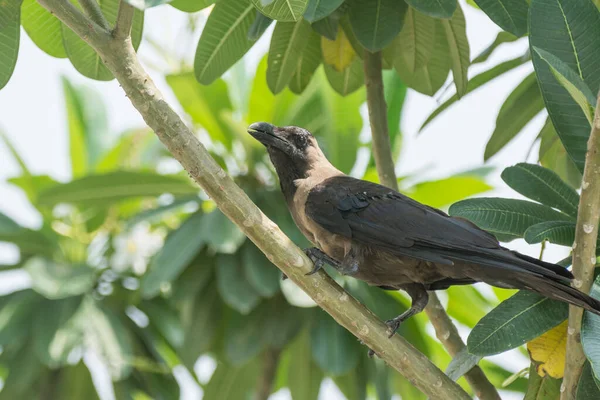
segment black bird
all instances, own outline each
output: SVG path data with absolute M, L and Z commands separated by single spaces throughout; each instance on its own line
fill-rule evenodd
M 263 122 L 251 124 L 247 131 L 266 147 L 280 180 L 281 189 L 294 220 L 301 231 L 316 247 L 305 250 L 314 263 L 313 274 L 327 262 L 340 272 L 387 290 L 405 290 L 413 300 L 409 310 L 387 322 L 393 335 L 400 323 L 415 314 L 421 312 L 428 302 L 428 291 L 446 289 L 453 285 L 464 285 L 482 281 L 501 288 L 526 289 L 550 298 L 581 307 L 600 315 L 600 302 L 570 286 L 573 276 L 569 271 L 557 265 L 545 262 L 502 247 L 494 236 L 465 219 L 450 216 L 439 210 L 426 206 L 384 186 L 350 177 L 335 168 L 325 157 L 313 135 L 305 129 L 293 126 L 279 127 Z

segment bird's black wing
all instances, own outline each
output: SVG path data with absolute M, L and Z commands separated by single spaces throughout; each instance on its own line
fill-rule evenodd
M 524 256 L 501 247 L 495 237 L 465 219 L 451 217 L 441 211 L 421 204 L 401 194 L 383 186 L 345 176 L 329 178 L 309 192 L 305 208 L 307 216 L 329 231 L 350 238 L 355 242 L 395 254 L 408 256 L 437 263 L 452 265 L 457 261 L 461 261 L 518 272 L 526 271 L 564 281 L 571 278 L 571 274 L 561 267 Z

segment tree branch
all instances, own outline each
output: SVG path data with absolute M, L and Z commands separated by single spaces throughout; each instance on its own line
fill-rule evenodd
M 364 65 L 365 83 L 367 90 L 367 99 L 372 135 L 372 149 L 379 177 L 381 183 L 395 190 L 398 190 L 394 161 L 392 156 L 387 123 L 387 108 L 384 95 L 381 52 L 371 53 L 365 50 L 364 57 Z M 437 338 L 441 341 L 452 357 L 466 346 L 460 337 L 456 328 L 442 306 L 435 292 L 429 292 L 429 302 L 425 311 L 435 329 Z M 481 400 L 499 400 L 500 398 L 496 390 L 479 367 L 477 365 L 464 375 L 469 384 Z
M 594 269 L 596 262 L 596 242 L 598 234 L 598 226 L 600 218 L 600 94 L 596 106 L 595 114 L 588 143 L 582 185 L 582 190 L 578 210 L 575 240 L 573 247 L 573 270 L 574 280 L 572 285 L 585 293 L 589 293 L 594 279 Z M 561 395 L 561 400 L 575 400 L 577 388 L 585 360 L 585 356 L 581 344 L 581 322 L 583 314 L 583 308 L 569 306 L 569 315 L 565 372 L 563 383 L 565 389 Z
M 107 31 L 110 30 L 110 26 L 108 22 L 102 12 L 98 3 L 94 0 L 78 0 L 81 6 L 90 19 L 97 24 Z
M 263 364 L 261 374 L 258 381 L 256 400 L 268 400 L 273 388 L 273 384 L 276 377 L 277 369 L 279 363 L 281 350 L 269 348 L 263 353 Z
M 112 33 L 114 37 L 121 40 L 125 40 L 130 36 L 133 18 L 135 10 L 130 4 L 123 0 L 120 0 L 119 7 L 115 27 Z
M 68 0 L 38 0 L 40 4 L 49 10 L 94 48 L 119 82 L 134 106 L 140 113 L 148 125 L 191 176 L 215 202 L 221 211 L 239 227 L 267 256 L 281 270 L 337 321 L 429 397 L 435 399 L 470 400 L 469 395 L 399 335 L 387 339 L 387 326 L 323 272 L 310 276 L 304 275 L 312 269 L 312 264 L 306 255 L 284 235 L 277 225 L 267 218 L 214 160 L 192 132 L 169 106 L 139 62 L 130 41 L 110 39 L 107 44 L 101 36 L 91 34 L 87 29 L 87 22 L 73 16 L 66 4 Z

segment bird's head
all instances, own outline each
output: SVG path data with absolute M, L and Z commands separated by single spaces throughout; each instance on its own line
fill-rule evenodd
M 265 122 L 258 122 L 250 125 L 248 131 L 251 135 L 266 147 L 270 157 L 279 175 L 287 169 L 293 169 L 298 175 L 305 175 L 310 169 L 315 167 L 320 162 L 327 162 L 314 137 L 308 130 L 294 126 L 278 127 Z

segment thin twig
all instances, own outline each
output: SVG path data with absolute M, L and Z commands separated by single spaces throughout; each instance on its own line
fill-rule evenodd
M 90 19 L 101 27 L 106 30 L 110 30 L 110 26 L 108 22 L 102 12 L 98 3 L 94 0 L 78 0 L 81 6 Z
M 274 381 L 276 377 L 277 368 L 279 363 L 281 351 L 277 349 L 267 349 L 263 355 L 263 362 L 261 374 L 258 381 L 258 385 L 256 393 L 256 400 L 267 400 L 272 392 Z
M 324 272 L 305 276 L 313 268 L 310 260 L 289 238 L 282 233 L 278 226 L 266 217 L 216 162 L 196 137 L 164 99 L 150 77 L 140 64 L 131 42 L 111 39 L 106 43 L 103 37 L 89 31 L 87 21 L 72 13 L 67 0 L 38 0 L 40 4 L 49 10 L 95 49 L 121 85 L 134 106 L 140 113 L 148 125 L 191 176 L 215 202 L 222 212 L 240 228 L 267 256 L 282 271 L 338 322 L 424 393 L 432 399 L 470 400 L 470 396 L 458 385 L 450 379 L 423 355 L 398 334 L 388 340 L 386 325 L 360 303 L 346 292 Z
M 380 52 L 374 53 L 365 52 L 364 59 L 365 84 L 367 89 L 367 101 L 372 134 L 372 148 L 376 166 L 381 183 L 395 190 L 398 188 L 394 164 L 392 156 L 387 123 L 387 108 L 384 95 L 381 54 Z M 452 357 L 466 346 L 460 337 L 456 328 L 442 306 L 435 292 L 429 292 L 429 302 L 425 311 L 436 331 L 436 335 Z M 485 400 L 499 400 L 500 398 L 496 390 L 479 367 L 477 365 L 464 375 L 468 382 L 480 399 Z
M 573 247 L 573 269 L 574 280 L 572 285 L 585 293 L 589 293 L 593 282 L 596 259 L 596 242 L 598 234 L 598 226 L 600 218 L 600 94 L 597 101 L 594 119 L 587 145 L 587 151 L 582 182 L 582 190 L 579 203 L 575 239 Z M 583 309 L 577 307 L 569 306 L 569 315 L 565 372 L 563 383 L 564 387 L 561 396 L 561 400 L 575 400 L 577 387 L 584 363 L 586 359 L 581 344 L 581 324 Z
M 120 0 L 119 7 L 115 27 L 113 30 L 113 36 L 120 40 L 125 40 L 130 36 L 132 24 L 133 19 L 135 10 L 130 4 L 123 0 Z

